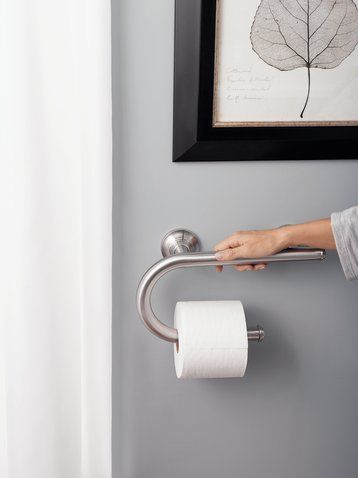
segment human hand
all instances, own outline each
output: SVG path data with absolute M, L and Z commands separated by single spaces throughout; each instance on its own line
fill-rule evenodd
M 288 247 L 288 239 L 283 228 L 268 230 L 261 230 L 239 231 L 230 236 L 217 244 L 214 249 L 216 252 L 216 258 L 221 261 L 227 261 L 239 258 L 257 258 L 272 255 Z M 266 268 L 267 264 L 262 263 L 258 264 L 238 265 L 233 267 L 238 271 L 257 270 L 262 270 Z M 224 266 L 216 266 L 217 271 L 221 271 Z

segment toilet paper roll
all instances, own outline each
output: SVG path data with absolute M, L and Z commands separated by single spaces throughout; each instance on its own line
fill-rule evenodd
M 244 310 L 241 301 L 189 301 L 187 302 L 178 302 L 175 309 L 174 324 L 178 331 L 178 343 L 174 345 L 174 357 L 176 374 L 178 378 L 209 378 L 242 377 L 246 371 L 248 347 L 247 330 Z

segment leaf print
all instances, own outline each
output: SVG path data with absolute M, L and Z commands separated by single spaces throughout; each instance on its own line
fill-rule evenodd
M 353 52 L 358 42 L 358 12 L 357 7 L 353 0 L 262 0 L 255 15 L 251 30 L 251 41 L 253 49 L 264 62 L 282 71 L 287 71 L 299 68 L 307 68 L 308 76 L 307 96 L 300 116 L 302 119 L 310 97 L 311 85 L 311 68 L 331 69 L 337 67 Z

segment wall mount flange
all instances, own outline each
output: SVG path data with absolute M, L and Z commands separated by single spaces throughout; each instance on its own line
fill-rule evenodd
M 163 257 L 169 257 L 176 254 L 183 253 L 194 253 L 200 251 L 200 242 L 198 237 L 196 234 L 189 230 L 181 228 L 177 228 L 170 231 L 164 236 L 161 242 L 161 250 Z

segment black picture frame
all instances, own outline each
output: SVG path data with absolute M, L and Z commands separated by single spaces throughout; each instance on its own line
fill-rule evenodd
M 358 159 L 358 126 L 316 126 L 222 127 L 216 128 L 212 126 L 213 108 L 216 13 L 216 0 L 175 0 L 175 41 L 174 86 L 173 141 L 173 162 L 210 161 L 314 160 L 347 159 Z

